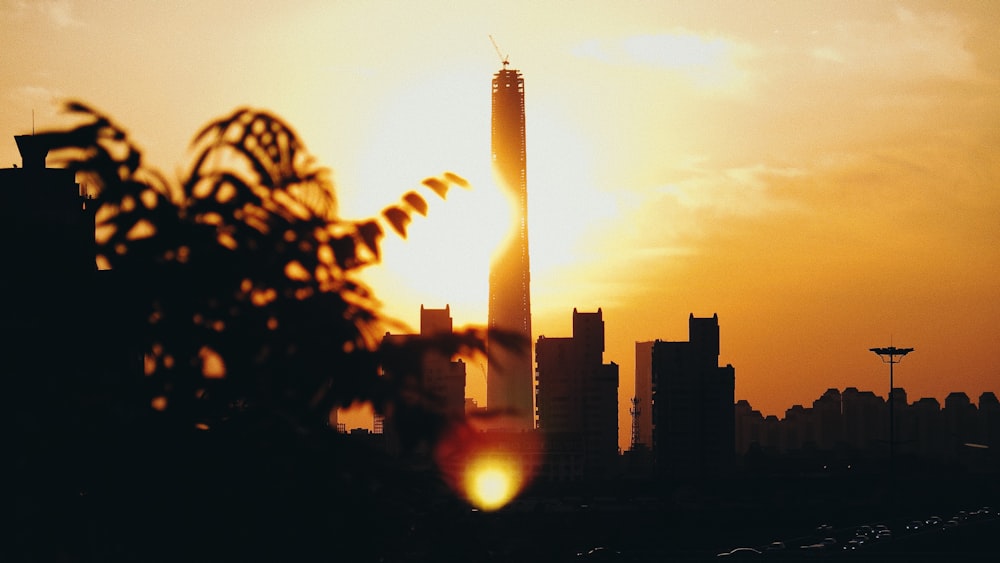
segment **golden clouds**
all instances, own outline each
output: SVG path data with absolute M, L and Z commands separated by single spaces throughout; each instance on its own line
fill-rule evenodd
M 750 87 L 750 75 L 745 64 L 759 55 L 759 50 L 751 44 L 726 37 L 701 34 L 680 29 L 665 33 L 634 35 L 614 40 L 603 40 L 591 39 L 580 43 L 573 50 L 578 57 L 596 60 L 611 65 L 643 66 L 655 70 L 668 71 L 677 74 L 698 90 L 713 93 L 739 93 Z

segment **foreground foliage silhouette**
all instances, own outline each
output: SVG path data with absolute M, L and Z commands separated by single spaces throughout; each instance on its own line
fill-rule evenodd
M 66 106 L 84 122 L 75 128 L 36 135 L 60 165 L 76 172 L 89 191 L 96 189 L 96 251 L 102 283 L 114 286 L 110 301 L 101 306 L 135 348 L 110 350 L 143 358 L 137 384 L 123 385 L 101 404 L 78 407 L 85 424 L 73 432 L 73 449 L 36 462 L 41 465 L 62 454 L 82 460 L 70 476 L 75 499 L 53 501 L 68 529 L 58 553 L 86 554 L 96 559 L 215 561 L 230 560 L 363 560 L 383 553 L 407 534 L 413 511 L 438 484 L 434 475 L 406 469 L 337 435 L 327 427 L 334 408 L 369 401 L 378 412 L 390 413 L 403 455 L 431 442 L 455 421 L 446 419 L 419 387 L 419 356 L 429 349 L 448 355 L 485 353 L 485 331 L 474 327 L 453 335 L 413 338 L 392 347 L 380 345 L 379 335 L 400 325 L 381 316 L 373 293 L 358 279 L 359 271 L 380 261 L 380 242 L 388 231 L 403 237 L 414 214 L 427 214 L 427 200 L 414 189 L 374 218 L 357 221 L 340 218 L 329 171 L 317 166 L 291 128 L 271 113 L 242 108 L 206 126 L 194 137 L 191 168 L 176 182 L 143 164 L 141 152 L 121 127 L 88 106 L 74 101 Z M 444 198 L 452 186 L 468 187 L 461 177 L 449 173 L 422 181 L 422 188 Z M 501 335 L 500 346 L 526 345 L 515 335 Z M 128 413 L 94 422 L 96 409 Z

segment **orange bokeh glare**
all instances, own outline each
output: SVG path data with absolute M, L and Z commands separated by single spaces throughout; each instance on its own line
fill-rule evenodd
M 534 432 L 524 432 L 484 430 L 469 422 L 454 426 L 438 444 L 435 450 L 435 460 L 446 482 L 455 493 L 480 510 L 489 511 L 498 510 L 514 499 L 533 480 L 542 451 L 541 443 Z

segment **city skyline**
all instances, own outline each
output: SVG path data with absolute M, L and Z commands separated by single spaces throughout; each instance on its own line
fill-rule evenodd
M 658 339 L 635 343 L 636 364 L 641 369 L 631 374 L 618 374 L 619 385 L 629 380 L 632 389 L 640 388 L 640 379 L 644 382 L 642 386 L 650 395 L 646 397 L 634 395 L 627 398 L 630 402 L 630 419 L 627 430 L 622 428 L 619 421 L 619 445 L 623 452 L 630 449 L 634 419 L 631 415 L 631 409 L 638 406 L 642 415 L 640 428 L 640 443 L 647 446 L 652 442 L 651 433 L 652 415 L 650 405 L 652 397 L 652 352 L 656 345 L 687 347 L 692 341 L 689 328 L 688 340 L 674 340 Z M 893 390 L 901 395 L 895 399 L 903 406 L 910 406 L 931 401 L 944 405 L 949 397 L 965 396 L 978 410 L 980 398 L 996 395 L 997 391 L 991 387 L 973 395 L 962 389 L 951 389 L 943 397 L 931 396 L 909 396 L 904 386 L 894 385 Z M 762 412 L 746 399 L 735 395 L 733 405 L 744 404 L 763 418 L 772 418 L 783 421 L 791 414 L 810 408 L 832 390 L 840 391 L 838 387 L 827 387 L 815 396 L 790 404 L 776 412 Z M 717 357 L 723 346 L 724 339 L 719 333 L 718 315 L 708 318 L 696 318 L 693 313 L 689 317 L 689 323 L 713 325 L 714 335 L 714 348 Z M 878 385 L 871 387 L 848 385 L 844 389 L 868 394 L 885 405 L 889 404 L 889 390 L 887 381 L 884 391 Z M 421 307 L 421 327 L 425 324 L 425 315 L 429 312 L 450 314 L 450 304 L 439 310 Z M 532 345 L 537 346 L 540 341 L 548 341 L 548 346 L 558 341 L 573 340 L 565 337 L 547 337 L 543 335 Z M 620 438 L 624 430 L 629 432 L 629 441 L 623 443 Z M 733 365 L 717 366 L 724 371 L 733 369 Z M 601 316 L 601 308 L 597 312 L 585 314 Z M 575 308 L 572 312 L 575 319 L 579 313 Z M 619 416 L 622 398 L 619 392 Z M 345 425 L 344 432 L 354 429 Z M 630 401 L 635 398 L 639 398 L 638 404 Z M 617 364 L 614 358 L 609 358 L 610 362 Z M 355 417 L 353 421 L 363 420 Z M 450 324 L 446 330 L 452 330 Z M 597 349 L 603 350 L 603 345 Z
M 570 333 L 567 311 L 604 309 L 608 358 L 621 366 L 619 429 L 627 445 L 635 341 L 683 339 L 685 317 L 720 314 L 725 332 L 721 362 L 739 366 L 735 394 L 769 415 L 808 402 L 828 388 L 857 387 L 887 394 L 887 368 L 867 350 L 891 344 L 916 348 L 897 368 L 895 383 L 915 396 L 942 399 L 956 388 L 974 397 L 997 386 L 1000 331 L 1000 247 L 997 139 L 1000 51 L 991 35 L 1000 18 L 991 2 L 903 2 L 842 5 L 819 2 L 776 2 L 763 7 L 735 3 L 607 6 L 604 2 L 455 6 L 430 2 L 418 6 L 287 4 L 280 11 L 249 3 L 234 11 L 227 3 L 134 5 L 126 2 L 2 3 L 0 91 L 6 101 L 0 120 L 2 166 L 20 162 L 11 136 L 61 125 L 57 101 L 76 97 L 118 118 L 164 172 L 184 159 L 178 151 L 205 120 L 243 105 L 267 108 L 289 120 L 321 163 L 332 167 L 344 216 L 369 216 L 421 179 L 450 169 L 471 180 L 473 191 L 453 195 L 411 230 L 410 240 L 387 243 L 384 264 L 366 275 L 388 315 L 416 327 L 420 307 L 451 307 L 456 325 L 485 324 L 490 251 L 499 244 L 507 220 L 489 212 L 503 202 L 490 180 L 488 78 L 499 66 L 489 34 L 531 80 L 527 114 L 531 191 L 533 337 Z M 485 377 L 469 364 L 470 395 L 485 398 Z

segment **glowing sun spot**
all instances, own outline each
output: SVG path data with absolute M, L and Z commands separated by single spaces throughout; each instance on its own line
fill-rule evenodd
M 471 471 L 471 480 L 469 494 L 470 500 L 480 508 L 488 511 L 495 510 L 507 504 L 513 497 L 515 493 L 514 479 L 508 470 L 500 466 L 486 466 Z
M 464 424 L 459 424 L 451 428 L 435 446 L 435 460 L 446 482 L 456 494 L 464 498 L 473 506 L 484 511 L 493 511 L 501 509 L 519 495 L 531 481 L 537 469 L 536 461 L 543 451 L 541 442 L 535 433 L 484 432 L 476 422 L 467 420 Z

